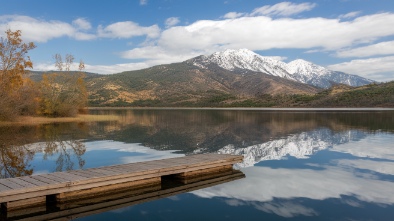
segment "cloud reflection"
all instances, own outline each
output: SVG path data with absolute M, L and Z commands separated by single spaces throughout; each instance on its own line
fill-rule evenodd
M 393 135 L 389 134 L 381 133 L 370 135 L 368 139 L 357 141 L 359 142 L 353 142 L 347 143 L 343 145 L 335 146 L 331 149 L 333 151 L 347 153 L 351 154 L 358 157 L 378 158 L 379 159 L 394 160 L 394 154 Z
M 140 162 L 152 160 L 164 159 L 169 158 L 179 157 L 186 156 L 183 154 L 179 154 L 173 153 L 177 150 L 161 151 L 155 150 L 137 143 L 125 143 L 107 140 L 108 141 L 100 141 L 88 142 L 86 143 L 87 151 L 88 152 L 96 150 L 112 150 L 116 151 L 125 152 L 136 153 L 136 155 L 130 156 L 125 156 L 121 158 L 119 163 L 125 164 L 128 163 Z
M 289 218 L 300 215 L 309 216 L 315 216 L 319 214 L 311 208 L 308 208 L 304 206 L 297 204 L 289 202 L 285 202 L 283 203 L 265 203 L 257 204 L 259 203 L 254 203 L 255 208 L 262 211 L 269 213 L 273 213 L 280 216 L 284 217 Z
M 253 206 L 267 212 L 271 212 L 286 217 L 298 215 L 315 215 L 316 212 L 301 205 L 297 205 L 291 202 L 292 199 L 299 198 L 307 198 L 315 200 L 323 200 L 331 198 L 341 199 L 343 195 L 352 196 L 361 201 L 366 202 L 384 204 L 394 204 L 394 195 L 390 194 L 394 188 L 394 183 L 392 182 L 374 179 L 374 177 L 360 176 L 341 167 L 333 166 L 324 166 L 324 170 L 300 169 L 288 169 L 286 168 L 274 169 L 266 167 L 251 167 L 242 169 L 248 179 L 245 179 L 201 190 L 194 191 L 193 194 L 205 198 L 222 197 L 227 198 L 226 202 L 231 206 L 244 205 L 248 205 Z M 280 206 L 278 203 L 274 203 L 274 199 L 281 199 L 294 205 L 286 205 L 290 208 L 287 214 L 281 213 Z M 349 201 L 349 206 L 355 206 L 354 201 Z

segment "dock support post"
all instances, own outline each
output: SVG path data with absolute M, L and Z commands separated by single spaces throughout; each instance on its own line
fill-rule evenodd
M 3 203 L 1 203 L 0 208 L 0 220 L 7 220 L 7 205 L 6 205 L 7 203 L 5 202 Z

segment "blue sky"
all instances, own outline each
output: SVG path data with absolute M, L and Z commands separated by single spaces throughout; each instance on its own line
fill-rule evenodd
M 0 35 L 4 36 L 5 29 L 22 30 L 23 40 L 36 42 L 37 48 L 29 53 L 34 65 L 34 70 L 49 70 L 54 69 L 52 56 L 57 53 L 64 55 L 72 54 L 77 60 L 81 59 L 85 62 L 87 71 L 104 74 L 117 73 L 123 71 L 140 69 L 156 65 L 183 61 L 202 54 L 206 55 L 227 49 L 247 48 L 265 56 L 279 56 L 285 63 L 300 58 L 331 69 L 361 76 L 380 81 L 394 80 L 394 0 L 330 0 L 308 1 L 240 0 L 201 0 L 197 1 L 175 0 L 119 0 L 115 1 L 77 0 L 58 1 L 48 0 L 0 0 Z

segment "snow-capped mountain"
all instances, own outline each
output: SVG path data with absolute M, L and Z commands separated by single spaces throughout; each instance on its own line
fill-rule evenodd
M 220 52 L 216 52 L 211 55 L 207 56 L 200 56 L 196 58 L 192 59 L 194 65 L 203 68 L 207 68 L 213 64 L 230 71 L 243 71 L 247 70 L 266 73 L 271 75 L 285 78 L 295 80 L 288 72 L 286 69 L 287 68 L 287 64 L 279 60 L 274 57 L 262 56 L 255 53 L 247 49 L 241 49 L 239 50 L 227 50 Z
M 213 65 L 216 65 L 227 70 L 234 71 L 242 73 L 248 71 L 260 72 L 312 85 L 323 88 L 328 88 L 333 84 L 337 83 L 346 84 L 352 86 L 360 86 L 372 83 L 373 81 L 356 75 L 352 75 L 340 72 L 329 70 L 323 67 L 301 59 L 298 59 L 288 63 L 283 62 L 273 57 L 262 56 L 247 49 L 241 49 L 237 50 L 227 50 L 220 52 L 216 52 L 208 56 L 200 56 L 189 60 L 196 66 L 207 69 Z

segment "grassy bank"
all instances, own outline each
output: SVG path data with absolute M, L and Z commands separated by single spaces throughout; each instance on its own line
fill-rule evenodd
M 60 117 L 58 118 L 42 117 L 22 116 L 13 121 L 7 121 L 1 122 L 0 120 L 0 126 L 17 125 L 35 125 L 53 123 L 57 123 L 78 122 L 90 122 L 111 121 L 115 121 L 119 120 L 119 116 L 113 115 L 79 115 L 75 117 Z

